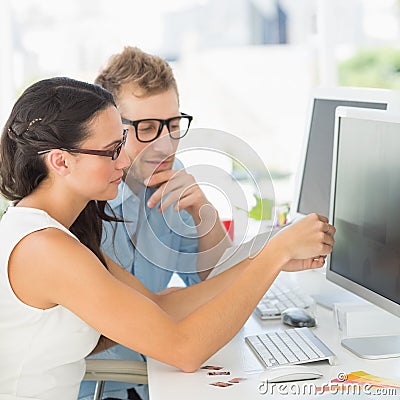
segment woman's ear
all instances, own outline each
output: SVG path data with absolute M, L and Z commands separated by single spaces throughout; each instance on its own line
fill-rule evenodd
M 66 152 L 62 150 L 58 149 L 54 149 L 48 153 L 47 160 L 50 169 L 54 170 L 54 172 L 61 176 L 65 176 L 69 174 L 70 173 L 69 162 L 66 156 Z

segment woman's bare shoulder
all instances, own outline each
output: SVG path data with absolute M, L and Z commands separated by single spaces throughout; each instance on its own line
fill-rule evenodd
M 44 229 L 38 230 L 27 235 L 15 246 L 13 253 L 21 253 L 24 257 L 28 254 L 32 257 L 39 256 L 37 257 L 45 259 L 51 256 L 56 256 L 61 253 L 62 255 L 65 251 L 70 252 L 71 250 L 88 249 L 73 236 L 62 230 L 54 227 L 50 227 Z M 70 257 L 74 255 L 69 252 Z
M 23 238 L 14 249 L 9 261 L 9 279 L 17 295 L 24 301 L 34 306 L 41 304 L 59 304 L 58 298 L 62 291 L 69 287 L 72 293 L 78 284 L 92 280 L 96 280 L 96 276 L 105 279 L 105 274 L 110 275 L 93 252 L 71 235 L 57 228 L 47 228 L 32 233 Z

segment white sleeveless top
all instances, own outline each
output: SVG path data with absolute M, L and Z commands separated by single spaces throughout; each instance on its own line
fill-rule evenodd
M 8 262 L 10 254 L 19 241 L 32 232 L 51 227 L 57 228 L 76 238 L 72 233 L 42 210 L 20 207 L 9 207 L 0 222 L 0 400 L 32 399 L 41 400 L 77 400 L 80 384 L 85 372 L 85 356 L 91 352 L 98 342 L 100 334 L 67 309 L 60 305 L 44 310 L 27 305 L 18 299 L 11 288 L 8 276 Z

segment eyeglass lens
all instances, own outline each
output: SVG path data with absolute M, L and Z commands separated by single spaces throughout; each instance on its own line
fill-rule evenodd
M 190 119 L 184 116 L 181 117 L 176 117 L 165 121 L 157 120 L 148 120 L 140 121 L 137 125 L 137 133 L 139 141 L 148 142 L 154 140 L 160 133 L 166 124 L 171 137 L 174 139 L 179 139 L 185 135 L 189 127 Z
M 124 130 L 123 134 L 123 138 L 121 142 L 117 145 L 113 151 L 112 158 L 112 160 L 116 160 L 118 158 L 123 146 L 124 146 L 126 142 L 126 138 L 128 131 L 129 130 Z

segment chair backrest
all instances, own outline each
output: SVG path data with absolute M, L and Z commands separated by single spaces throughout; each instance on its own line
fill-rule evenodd
M 147 373 L 147 364 L 144 362 L 125 360 L 93 359 L 86 359 L 86 372 L 83 380 L 89 380 L 96 381 L 96 387 L 93 399 L 96 400 L 101 400 L 104 388 L 105 381 L 112 381 L 142 384 L 148 384 Z

